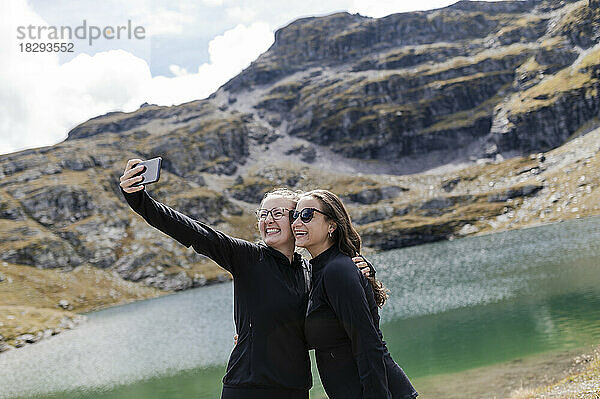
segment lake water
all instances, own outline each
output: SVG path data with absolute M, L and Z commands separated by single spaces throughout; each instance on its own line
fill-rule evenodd
M 395 250 L 372 256 L 379 277 L 391 290 L 390 299 L 382 311 L 382 329 L 393 357 L 405 370 L 419 390 L 419 380 L 427 377 L 505 362 L 537 354 L 585 347 L 600 343 L 600 218 L 588 218 L 521 230 Z M 0 355 L 0 398 L 182 398 L 218 398 L 227 359 L 233 346 L 232 297 L 231 282 L 113 308 L 89 314 L 87 322 L 76 329 L 29 346 Z M 315 386 L 311 392 L 311 398 L 323 397 L 317 373 L 314 369 Z

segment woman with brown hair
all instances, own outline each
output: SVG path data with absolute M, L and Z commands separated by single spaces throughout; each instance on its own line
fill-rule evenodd
M 378 308 L 384 304 L 387 294 L 381 283 L 373 277 L 368 279 L 358 272 L 351 259 L 361 251 L 361 239 L 352 225 L 349 215 L 339 197 L 327 190 L 315 190 L 303 194 L 297 204 L 292 226 L 297 246 L 306 248 L 311 253 L 312 280 L 305 326 L 305 334 L 309 347 L 315 349 L 318 370 L 325 390 L 330 399 L 389 399 L 414 398 L 418 395 L 403 371 L 392 359 L 379 328 L 379 317 Z

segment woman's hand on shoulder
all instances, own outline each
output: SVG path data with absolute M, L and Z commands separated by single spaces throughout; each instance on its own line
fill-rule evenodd
M 357 254 L 356 256 L 352 258 L 352 260 L 356 265 L 364 276 L 366 277 L 370 277 L 371 275 L 371 269 L 368 264 L 365 258 L 361 255 Z
M 133 185 L 142 181 L 143 177 L 134 175 L 141 173 L 144 169 L 143 165 L 138 166 L 134 166 L 143 161 L 140 159 L 129 159 L 123 173 L 120 177 L 120 187 L 127 193 L 132 193 L 144 190 L 145 187 L 143 185 L 137 186 L 133 186 Z

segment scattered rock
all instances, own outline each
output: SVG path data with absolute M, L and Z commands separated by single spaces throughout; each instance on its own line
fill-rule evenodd
M 461 180 L 460 176 L 449 180 L 446 180 L 442 181 L 441 186 L 443 190 L 447 192 L 451 192 L 455 187 Z
M 353 202 L 363 204 L 373 204 L 382 200 L 387 199 L 394 198 L 398 196 L 402 193 L 408 191 L 408 189 L 403 187 L 395 186 L 388 186 L 384 187 L 376 188 L 371 188 L 367 189 L 357 192 L 353 193 L 349 193 L 342 196 L 342 199 L 346 199 Z
M 207 284 L 207 280 L 205 276 L 202 274 L 195 274 L 193 279 L 192 280 L 194 289 L 196 287 L 198 287 L 203 286 Z
M 317 153 L 316 148 L 312 146 L 304 144 L 299 144 L 286 151 L 285 154 L 288 155 L 301 154 L 301 160 L 308 163 L 312 163 L 315 161 Z
M 71 310 L 73 309 L 71 305 L 67 300 L 63 299 L 59 301 L 58 306 L 66 310 Z
M 25 214 L 22 209 L 15 205 L 7 201 L 2 201 L 0 198 L 0 219 L 18 220 L 22 220 L 25 218 Z
M 139 281 L 146 278 L 155 276 L 159 271 L 155 267 L 151 266 L 146 266 L 144 267 L 140 267 L 131 274 L 128 279 L 135 282 Z
M 25 343 L 34 343 L 38 342 L 41 338 L 41 334 L 37 335 L 29 334 L 22 334 L 24 335 L 17 336 L 15 340 L 16 341 L 21 341 Z
M 1 342 L 0 340 L 0 353 L 5 352 L 12 349 L 14 348 L 10 345 L 4 342 Z
M 52 335 L 54 335 L 62 330 L 71 329 L 75 328 L 76 326 L 86 320 L 86 317 L 81 315 L 76 315 L 71 318 L 72 317 L 63 317 L 60 321 L 59 328 L 52 331 Z
M 248 137 L 256 141 L 256 145 L 267 145 L 275 141 L 281 137 L 281 136 L 272 129 L 264 128 L 265 127 L 254 126 L 250 131 Z M 278 126 L 274 121 L 272 125 L 274 127 Z
M 437 197 L 439 198 L 434 198 L 428 201 L 427 201 L 421 205 L 420 209 L 427 210 L 437 210 L 449 207 L 454 205 L 454 201 L 450 198 L 442 197 Z
M 490 195 L 487 200 L 489 202 L 504 202 L 510 199 L 520 197 L 531 196 L 536 194 L 539 190 L 543 189 L 544 185 L 524 185 L 524 186 L 512 188 L 501 192 Z
M 182 272 L 175 274 L 170 274 L 166 275 L 162 273 L 160 273 L 153 277 L 150 277 L 144 280 L 145 284 L 151 286 L 164 290 L 174 291 L 184 290 L 193 287 L 193 281 L 188 277 L 186 273 L 182 271 Z
M 265 193 L 271 189 L 274 185 L 267 181 L 263 180 L 249 181 L 251 179 L 245 179 L 248 180 L 245 184 L 233 186 L 230 190 L 233 198 L 253 204 L 258 204 L 262 199 Z
M 484 153 L 487 157 L 495 157 L 498 151 L 497 145 L 495 144 L 490 144 L 485 148 Z
M 458 235 L 463 236 L 464 236 L 477 233 L 479 230 L 478 228 L 473 225 L 469 224 L 465 224 L 457 233 Z
M 227 215 L 241 215 L 243 211 L 240 207 L 234 204 L 228 199 L 220 193 L 214 193 L 214 195 L 209 195 L 177 198 L 172 205 L 173 208 L 191 217 L 208 223 L 212 225 L 224 222 Z
M 81 171 L 89 169 L 94 167 L 95 163 L 93 159 L 89 158 L 79 158 L 75 156 L 71 155 L 70 157 L 62 160 L 61 165 L 64 169 L 67 169 L 77 171 Z
M 53 239 L 47 239 L 43 240 L 36 240 L 25 246 L 6 250 L 0 254 L 0 259 L 13 263 L 34 266 L 41 268 L 62 268 L 66 270 L 79 265 L 83 262 L 82 258 L 76 252 L 73 247 L 63 240 Z
M 130 279 L 135 270 L 141 266 L 149 264 L 158 254 L 152 252 L 140 253 L 136 252 L 136 253 L 129 255 L 122 256 L 115 264 L 115 269 L 123 279 Z
M 450 208 L 459 203 L 468 203 L 472 201 L 472 195 L 461 195 L 463 196 L 439 197 L 433 198 L 425 202 L 421 205 L 419 209 L 425 211 L 425 216 L 438 216 L 451 210 Z
M 376 206 L 365 211 L 359 208 L 353 211 L 352 222 L 359 225 L 371 223 L 377 221 L 383 220 L 390 217 L 397 216 L 402 216 L 406 214 L 410 211 L 411 207 L 396 208 L 392 206 Z

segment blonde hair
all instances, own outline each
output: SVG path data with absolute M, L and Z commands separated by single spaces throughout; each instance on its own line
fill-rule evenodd
M 292 190 L 288 188 L 280 187 L 282 188 L 276 188 L 266 193 L 261 201 L 261 206 L 264 201 L 270 196 L 275 196 L 284 198 L 289 200 L 293 202 L 293 207 L 295 207 L 300 198 L 303 194 L 303 192 L 299 190 Z

